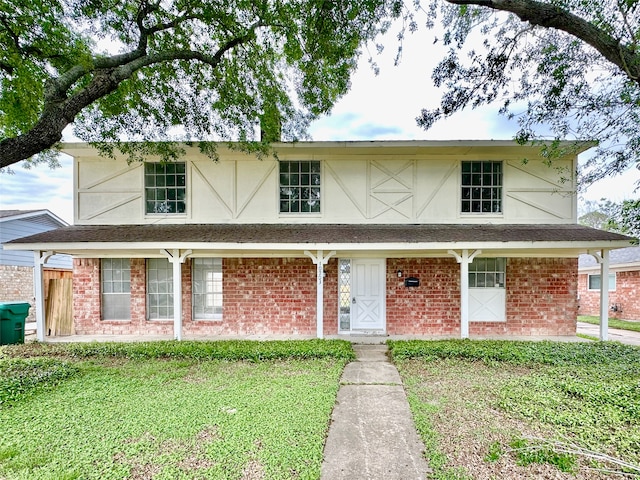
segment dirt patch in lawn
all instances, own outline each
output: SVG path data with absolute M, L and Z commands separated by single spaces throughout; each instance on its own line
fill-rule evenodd
M 612 476 L 592 469 L 590 462 L 578 458 L 573 472 L 564 472 L 550 463 L 534 463 L 522 465 L 512 447 L 514 439 L 554 439 L 554 432 L 545 426 L 510 416 L 498 407 L 498 392 L 502 384 L 513 378 L 533 374 L 530 369 L 501 364 L 493 366 L 482 363 L 447 359 L 430 362 L 411 360 L 400 362 L 399 369 L 414 381 L 404 383 L 408 393 L 418 396 L 422 410 L 428 414 L 433 431 L 437 438 L 437 450 L 447 458 L 444 468 L 457 470 L 476 480 L 509 478 L 514 479 L 605 480 Z

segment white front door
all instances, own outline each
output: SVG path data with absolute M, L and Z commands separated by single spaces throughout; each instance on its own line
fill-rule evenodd
M 385 276 L 386 264 L 385 259 L 352 259 L 351 312 L 351 330 L 370 330 L 385 331 Z

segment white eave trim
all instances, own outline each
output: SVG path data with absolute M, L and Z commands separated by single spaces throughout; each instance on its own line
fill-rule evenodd
M 608 270 L 611 272 L 616 272 L 631 271 L 640 270 L 640 262 L 631 262 L 629 263 L 625 263 L 610 265 Z M 600 272 L 600 265 L 594 265 L 587 267 L 579 267 L 578 272 L 580 274 L 591 274 Z
M 249 243 L 227 242 L 222 243 L 202 242 L 88 242 L 66 243 L 25 243 L 3 244 L 5 250 L 51 250 L 61 253 L 73 254 L 74 251 L 114 251 L 125 250 L 132 253 L 136 250 L 189 249 L 198 250 L 257 251 L 294 251 L 315 250 L 364 251 L 405 251 L 410 252 L 457 249 L 476 249 L 505 251 L 510 250 L 564 250 L 586 254 L 586 250 L 623 248 L 629 246 L 629 242 L 624 240 L 613 241 L 561 242 L 546 241 L 542 242 L 519 241 L 515 242 L 450 242 L 406 243 L 402 242 L 386 243 Z

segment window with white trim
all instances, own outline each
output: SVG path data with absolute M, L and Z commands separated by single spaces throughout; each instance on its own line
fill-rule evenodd
M 461 164 L 462 175 L 461 180 L 461 213 L 502 213 L 502 196 L 503 174 L 503 166 L 501 161 L 463 161 Z
M 505 280 L 506 258 L 475 258 L 469 266 L 469 288 L 504 288 L 505 284 Z
M 146 214 L 184 214 L 186 210 L 186 164 L 183 162 L 174 162 L 170 163 L 145 163 L 145 202 Z
M 279 161 L 279 213 L 320 213 L 321 171 L 320 161 Z
M 101 260 L 101 318 L 104 320 L 128 320 L 131 318 L 130 309 L 130 260 L 118 258 L 105 258 Z
M 601 286 L 601 274 L 588 274 L 588 290 L 600 290 Z M 616 273 L 610 273 L 608 277 L 608 291 L 616 291 Z
M 218 320 L 222 318 L 223 308 L 222 258 L 194 258 L 192 261 L 192 274 L 193 318 L 196 320 Z
M 147 259 L 147 319 L 151 320 L 162 319 L 173 319 L 173 269 L 168 259 L 164 258 Z

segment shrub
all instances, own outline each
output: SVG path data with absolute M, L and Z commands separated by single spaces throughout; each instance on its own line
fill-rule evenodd
M 74 376 L 80 371 L 77 367 L 67 362 L 49 358 L 30 358 L 26 359 L 0 359 L 0 406 L 5 406 L 13 404 L 18 400 L 37 391 L 54 386 L 66 379 Z

